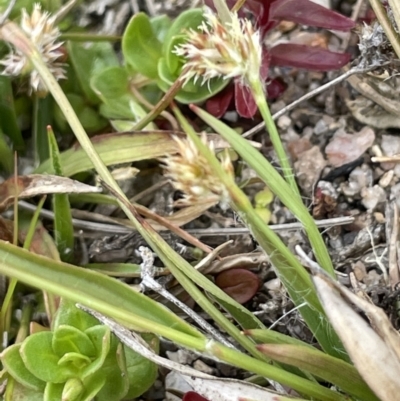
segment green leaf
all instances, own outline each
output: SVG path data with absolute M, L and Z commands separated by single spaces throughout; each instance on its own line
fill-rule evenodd
M 164 42 L 167 34 L 169 30 L 172 25 L 172 21 L 171 20 L 166 14 L 162 15 L 151 18 L 150 22 L 154 32 L 158 40 L 162 43 Z
M 113 334 L 111 338 L 112 338 L 110 350 L 100 372 L 106 376 L 106 381 L 104 385 L 97 395 L 96 398 L 97 401 L 120 401 L 127 394 L 129 386 L 128 376 L 126 371 L 125 358 L 123 350 L 123 346 Z
M 95 149 L 106 165 L 111 165 L 143 160 L 157 158 L 176 151 L 176 143 L 168 132 L 156 131 L 149 131 L 145 132 L 131 132 L 107 134 L 94 137 L 92 141 Z M 60 158 L 64 176 L 69 177 L 76 174 L 93 168 L 93 165 L 82 148 L 76 146 L 60 154 Z M 41 173 L 54 174 L 54 170 L 49 159 L 36 169 L 34 173 Z
M 256 316 L 245 308 L 239 308 L 235 305 L 220 298 L 216 297 L 211 297 L 216 299 L 219 304 L 235 319 L 243 329 L 262 329 L 265 327 Z
M 123 277 L 140 277 L 141 273 L 141 269 L 140 265 L 135 264 L 123 263 L 91 263 L 84 266 L 85 267 L 102 273 L 110 276 Z
M 54 232 L 55 240 L 60 256 L 63 261 L 69 261 L 72 259 L 74 244 L 74 228 L 72 224 L 72 217 L 68 194 L 53 194 L 53 201 L 54 223 Z M 58 145 L 52 129 L 48 127 L 48 141 L 50 152 L 52 166 L 56 175 L 63 176 L 63 173 Z
M 39 98 L 36 94 L 33 97 L 33 133 L 35 158 L 35 162 L 42 162 L 49 158 L 49 148 L 47 131 L 47 127 L 53 124 L 53 100 L 51 96 L 48 96 L 44 98 Z
M 144 13 L 138 13 L 132 17 L 124 33 L 122 40 L 122 49 L 125 61 L 137 71 L 143 75 L 153 79 L 157 78 L 157 65 L 158 61 L 161 56 L 161 52 L 162 46 L 154 32 L 148 16 Z
M 104 385 L 106 381 L 106 377 L 102 374 L 98 373 L 99 374 L 95 374 L 88 377 L 83 380 L 84 384 L 85 390 L 84 394 L 81 397 L 80 401 L 92 401 Z
M 276 344 L 264 344 L 257 347 L 269 357 L 279 362 L 292 365 L 297 367 L 336 385 L 344 391 L 364 401 L 380 401 L 364 382 L 354 366 L 340 359 L 328 355 L 323 352 L 311 347 L 300 345 Z
M 75 306 L 75 302 L 72 302 L 66 298 L 62 298 L 53 323 L 52 328 L 55 332 L 58 327 L 65 325 L 72 326 L 83 332 L 92 327 L 98 325 L 98 322 L 95 318 L 79 309 Z
M 17 115 L 15 109 L 13 93 L 10 77 L 2 75 L 0 77 L 0 113 L 1 117 L 0 122 L 0 127 L 3 132 L 10 138 L 14 146 L 15 150 L 19 151 L 23 151 L 25 147 L 24 141 L 17 120 Z
M 90 339 L 96 350 L 96 358 L 86 367 L 80 376 L 84 378 L 91 375 L 102 367 L 107 356 L 110 350 L 111 342 L 111 335 L 110 330 L 107 326 L 103 326 L 97 325 L 86 330 L 85 332 Z
M 0 127 L 0 164 L 9 175 L 13 170 L 14 162 L 13 163 L 14 158 L 14 154 L 12 150 L 9 146 L 3 132 Z
M 250 337 L 258 343 L 279 344 L 289 344 L 303 346 L 307 346 L 313 349 L 313 347 L 305 342 L 295 338 L 278 332 L 273 330 L 265 329 L 253 329 L 249 330 L 246 330 L 244 334 Z
M 13 277 L 29 285 L 57 294 L 61 297 L 66 297 L 73 301 L 89 305 L 108 316 L 117 318 L 132 326 L 144 327 L 148 330 L 152 329 L 166 332 L 179 330 L 183 334 L 203 340 L 204 336 L 198 331 L 178 317 L 162 305 L 141 294 L 136 292 L 129 285 L 95 272 L 33 254 L 6 242 L 0 242 L 0 273 Z
M 65 367 L 69 369 L 74 371 L 76 376 L 81 376 L 81 371 L 91 362 L 90 358 L 86 356 L 76 352 L 70 352 L 65 354 L 59 359 L 58 364 L 61 367 Z
M 126 94 L 129 94 L 129 76 L 125 68 L 118 66 L 114 66 L 102 70 L 92 76 L 90 83 L 91 87 L 103 102 L 107 102 L 111 100 L 117 99 Z
M 213 78 L 203 85 L 201 79 L 194 83 L 194 78 L 187 82 L 175 97 L 178 101 L 185 104 L 196 103 L 206 100 L 226 87 L 229 81 L 222 78 Z M 157 82 L 160 89 L 166 92 L 178 77 L 181 69 L 179 67 L 175 73 L 172 73 L 168 66 L 168 61 L 174 65 L 177 60 L 177 55 L 172 54 L 168 57 L 162 57 L 159 62 L 158 67 L 158 71 L 160 79 Z
M 67 401 L 79 401 L 82 399 L 81 397 L 85 390 L 84 385 L 80 379 L 76 378 L 71 378 L 73 379 L 70 379 L 65 383 L 61 397 L 62 401 L 66 400 Z
M 81 87 L 88 100 L 93 104 L 98 104 L 99 100 L 97 96 L 90 86 L 90 80 L 93 75 L 106 68 L 111 66 L 115 66 L 119 65 L 118 59 L 114 51 L 111 43 L 105 42 L 78 43 L 69 41 L 68 44 L 68 53 L 72 64 Z
M 129 94 L 126 94 L 118 98 L 116 98 L 109 102 L 107 101 L 100 106 L 99 110 L 102 116 L 109 119 L 125 119 L 127 123 L 132 123 L 134 119 L 134 116 L 130 107 L 129 104 L 133 97 Z
M 324 350 L 329 354 L 342 359 L 348 358 L 342 344 L 325 315 L 317 296 L 316 292 L 305 269 L 281 240 L 258 216 L 250 204 L 245 204 L 243 199 L 240 205 L 236 201 L 236 207 L 241 208 L 241 216 L 251 228 L 254 236 L 266 252 L 270 255 L 277 272 L 296 306 L 302 305 L 299 310 L 310 329 Z M 329 256 L 326 252 L 326 248 L 315 224 L 307 209 L 298 197 L 292 196 L 293 192 L 286 182 L 257 149 L 253 148 L 248 142 L 229 127 L 203 110 L 193 106 L 194 112 L 232 145 L 233 149 L 239 153 L 243 158 L 258 174 L 267 185 L 296 216 L 303 224 L 313 246 L 327 257 L 326 261 L 330 263 Z M 235 198 L 239 197 L 236 191 Z
M 89 357 L 93 357 L 97 354 L 94 346 L 87 334 L 72 326 L 61 325 L 57 327 L 53 334 L 52 345 L 54 352 L 60 357 L 67 353 L 76 352 L 84 355 Z
M 137 398 L 150 388 L 156 380 L 158 372 L 158 367 L 155 363 L 133 351 L 129 348 L 124 346 L 124 348 L 129 384 L 129 390 L 125 397 L 125 399 L 129 400 Z M 147 334 L 148 335 L 143 335 L 147 342 L 151 342 L 152 348 L 156 348 L 156 352 L 157 352 L 159 340 L 156 336 Z
M 199 8 L 190 9 L 183 12 L 175 19 L 165 38 L 162 51 L 164 56 L 166 55 L 166 52 L 170 50 L 170 42 L 173 40 L 174 36 L 181 35 L 187 31 L 191 29 L 198 31 L 199 26 L 204 22 L 204 16 L 203 9 Z
M 60 367 L 58 364 L 59 358 L 52 348 L 52 342 L 53 332 L 40 332 L 31 335 L 22 343 L 20 351 L 23 360 L 28 370 L 41 380 L 46 382 L 61 383 L 65 382 L 67 379 L 74 376 L 75 372 L 67 367 Z M 39 354 L 41 358 L 37 358 Z
M 20 352 L 21 344 L 15 344 L 10 346 L 3 351 L 1 355 L 1 359 L 3 366 L 7 371 L 17 382 L 30 389 L 44 392 L 45 382 L 38 378 L 27 369 L 21 357 Z
M 46 389 L 45 389 L 43 401 L 58 401 L 62 400 L 62 394 L 64 386 L 64 383 L 52 383 L 50 382 L 46 384 Z

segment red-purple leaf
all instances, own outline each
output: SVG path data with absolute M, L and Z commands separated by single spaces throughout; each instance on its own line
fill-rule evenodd
M 239 80 L 235 80 L 235 107 L 238 113 L 241 117 L 248 118 L 252 118 L 257 111 L 257 106 L 251 93 L 249 88 L 246 86 L 241 84 Z
M 271 59 L 271 65 L 280 66 L 288 66 L 317 71 L 329 71 L 339 69 L 350 61 L 351 56 L 347 53 L 340 53 L 332 52 L 322 48 L 288 43 L 286 44 L 280 44 L 270 49 Z
M 223 272 L 218 275 L 215 280 L 216 285 L 238 302 L 242 304 L 248 301 L 255 295 L 258 290 L 260 283 L 258 276 L 251 272 L 247 270 L 243 269 L 231 269 Z
M 208 401 L 208 400 L 197 393 L 192 391 L 190 391 L 185 394 L 182 400 L 183 401 Z
M 272 79 L 268 84 L 268 85 L 266 89 L 267 94 L 267 98 L 270 100 L 274 100 L 280 96 L 287 88 L 287 84 L 285 83 L 281 77 L 279 77 Z
M 234 94 L 234 88 L 233 84 L 230 84 L 220 92 L 215 95 L 206 101 L 206 109 L 209 113 L 215 117 L 220 118 L 225 114 L 229 107 L 232 101 Z
M 352 20 L 338 13 L 328 9 L 309 0 L 279 0 L 273 2 L 270 6 L 269 19 L 278 21 L 283 20 L 292 21 L 301 24 L 323 28 L 344 31 L 350 30 L 355 27 L 355 22 Z

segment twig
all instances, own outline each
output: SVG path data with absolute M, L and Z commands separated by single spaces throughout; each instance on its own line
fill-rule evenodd
M 190 367 L 182 365 L 167 359 L 163 358 L 156 354 L 150 349 L 148 344 L 137 334 L 129 330 L 111 319 L 92 309 L 77 303 L 77 307 L 93 316 L 103 324 L 109 327 L 110 329 L 119 339 L 123 343 L 129 348 L 160 366 L 166 367 L 168 369 L 177 371 L 185 375 L 189 374 L 196 377 L 211 378 L 213 377 L 198 371 Z
M 295 248 L 296 253 L 297 253 L 301 260 L 302 264 L 310 269 L 313 274 L 319 273 L 323 273 L 327 276 L 325 271 L 320 267 L 318 263 L 312 260 L 305 252 L 300 245 L 296 245 Z
M 137 100 L 138 102 L 148 109 L 152 109 L 154 107 L 140 92 L 135 86 L 135 85 L 131 84 L 130 89 L 133 95 Z M 166 119 L 171 124 L 172 130 L 178 131 L 179 130 L 179 126 L 176 120 L 172 114 L 164 110 L 160 114 L 160 116 Z
M 301 103 L 321 93 L 345 80 L 352 75 L 366 72 L 371 70 L 372 68 L 361 69 L 358 67 L 354 67 L 349 70 L 343 74 L 331 81 L 319 87 L 296 100 L 279 111 L 272 116 L 273 119 L 276 120 L 283 115 L 292 110 L 296 107 Z M 257 125 L 243 134 L 243 138 L 247 138 L 262 130 L 265 126 L 265 122 L 262 122 Z
M 397 250 L 399 228 L 399 224 L 398 219 L 399 218 L 397 205 L 394 200 L 387 205 L 385 213 L 386 222 L 387 230 L 387 237 L 389 240 L 388 248 L 389 246 L 389 253 L 388 257 L 389 261 L 389 274 L 390 286 L 394 289 L 400 280 L 399 273 L 398 259 Z
M 199 325 L 204 330 L 209 333 L 212 337 L 226 346 L 231 348 L 235 348 L 231 343 L 224 338 L 217 330 L 185 304 L 179 300 L 170 293 L 162 286 L 158 282 L 153 279 L 154 273 L 154 256 L 151 250 L 148 247 L 140 246 L 137 252 L 143 261 L 141 265 L 141 272 L 142 278 L 141 287 L 148 288 L 158 293 L 166 299 L 171 302 L 183 311 Z
M 122 226 L 94 222 L 73 218 L 72 223 L 76 229 L 84 229 L 97 232 L 101 234 L 126 234 L 135 231 L 133 228 Z M 210 236 L 243 235 L 251 232 L 245 227 L 229 227 L 227 228 L 188 229 L 186 231 L 192 235 L 200 237 L 205 235 Z M 351 224 L 355 218 L 348 216 L 342 217 L 320 220 L 316 220 L 317 227 L 325 227 L 329 228 L 335 226 Z M 303 225 L 300 223 L 290 223 L 286 224 L 269 225 L 270 228 L 275 231 L 286 231 L 299 230 L 303 229 Z M 19 201 L 19 206 L 25 210 L 32 212 L 36 211 L 36 206 L 25 201 Z M 54 212 L 45 209 L 41 209 L 40 216 L 54 221 Z

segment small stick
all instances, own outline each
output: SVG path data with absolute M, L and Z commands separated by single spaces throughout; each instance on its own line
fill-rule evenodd
M 306 94 L 285 107 L 276 113 L 272 116 L 273 120 L 276 120 L 283 115 L 292 110 L 301 103 L 321 93 L 345 80 L 352 75 L 366 72 L 371 70 L 373 68 L 368 68 L 362 69 L 358 67 L 353 67 L 342 75 Z M 265 122 L 262 122 L 257 125 L 242 135 L 245 138 L 247 138 L 262 130 L 265 126 Z
M 75 228 L 81 229 L 85 229 L 89 231 L 94 231 L 103 234 L 126 234 L 135 231 L 134 228 L 110 224 L 100 223 L 73 218 L 72 222 Z M 190 234 L 196 236 L 215 236 L 238 235 L 248 234 L 249 232 L 248 228 L 244 227 L 229 227 L 227 228 L 190 229 L 185 230 Z M 316 225 L 321 228 L 325 227 L 329 228 L 334 226 L 351 224 L 354 220 L 354 218 L 350 216 L 345 216 L 331 219 L 316 220 Z M 269 225 L 270 228 L 275 231 L 286 231 L 299 230 L 303 229 L 303 225 L 300 223 L 290 223 L 286 224 Z M 25 201 L 19 201 L 18 205 L 25 210 L 32 212 L 36 211 L 36 206 Z M 54 220 L 54 212 L 44 209 L 39 212 L 41 217 Z
M 217 330 L 185 304 L 176 298 L 171 294 L 156 281 L 153 278 L 155 272 L 154 261 L 154 256 L 152 252 L 148 247 L 140 246 L 137 252 L 143 261 L 141 265 L 142 271 L 141 273 L 142 279 L 141 285 L 142 289 L 148 288 L 158 293 L 171 302 L 183 311 L 197 323 L 201 327 L 219 342 L 228 347 L 235 348 L 232 344 L 223 337 Z

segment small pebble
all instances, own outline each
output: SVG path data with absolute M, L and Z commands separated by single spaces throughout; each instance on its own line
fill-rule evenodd
M 390 185 L 391 182 L 393 178 L 394 174 L 394 170 L 389 170 L 381 177 L 379 181 L 379 185 L 383 188 L 385 188 Z
M 327 123 L 323 120 L 325 119 L 322 119 L 318 121 L 314 128 L 314 132 L 316 135 L 320 135 L 328 132 L 329 130 Z
M 200 360 L 196 360 L 193 365 L 194 369 L 198 370 L 204 373 L 206 373 L 212 375 L 216 373 L 216 369 L 213 368 L 209 366 L 202 361 Z
M 361 202 L 365 208 L 372 212 L 372 211 L 376 209 L 378 205 L 386 201 L 386 193 L 384 189 L 378 185 L 374 185 L 373 187 L 365 188 L 362 189 L 361 192 L 362 201 Z
M 278 127 L 283 130 L 287 130 L 290 126 L 292 122 L 292 121 L 287 115 L 283 115 L 278 119 L 277 124 Z

